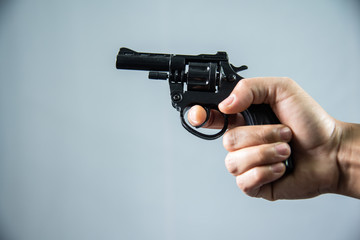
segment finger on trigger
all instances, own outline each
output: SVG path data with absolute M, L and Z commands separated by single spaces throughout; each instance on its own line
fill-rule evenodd
M 191 125 L 195 127 L 199 126 L 205 122 L 207 117 L 207 115 L 206 110 L 202 107 L 198 105 L 196 105 L 190 108 L 188 115 L 188 120 Z

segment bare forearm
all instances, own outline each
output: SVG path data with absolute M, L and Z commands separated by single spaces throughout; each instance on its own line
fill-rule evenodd
M 346 123 L 339 123 L 342 128 L 342 136 L 341 143 L 338 154 L 338 162 L 340 171 L 340 175 L 338 187 L 338 193 L 341 194 L 357 198 L 360 198 L 360 124 Z

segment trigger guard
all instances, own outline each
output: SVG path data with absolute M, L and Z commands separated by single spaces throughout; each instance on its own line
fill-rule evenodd
M 205 134 L 198 131 L 197 131 L 187 123 L 184 117 L 184 113 L 188 111 L 189 107 L 186 108 L 181 110 L 180 113 L 180 117 L 182 126 L 189 132 L 194 135 L 200 138 L 207 140 L 214 140 L 222 136 L 226 131 L 228 127 L 228 115 L 223 113 L 222 114 L 224 118 L 224 125 L 222 129 L 218 132 L 214 134 Z M 210 109 L 206 108 L 205 109 L 207 113 L 207 117 L 204 123 L 199 126 L 198 126 L 195 128 L 199 128 L 202 126 L 209 120 L 210 114 Z

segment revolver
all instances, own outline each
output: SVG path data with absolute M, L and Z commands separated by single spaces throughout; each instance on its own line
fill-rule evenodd
M 222 113 L 224 120 L 224 124 L 221 130 L 214 134 L 206 134 L 196 130 L 201 127 L 209 120 L 210 110 L 216 110 L 220 112 L 218 108 L 218 104 L 228 97 L 238 82 L 243 78 L 237 73 L 247 69 L 247 66 L 236 67 L 230 63 L 227 53 L 220 51 L 215 54 L 185 55 L 154 53 L 147 53 L 137 52 L 124 47 L 119 50 L 116 61 L 116 69 L 142 70 L 149 71 L 148 79 L 157 80 L 168 80 L 170 88 L 170 94 L 172 106 L 180 113 L 180 118 L 182 126 L 188 131 L 194 135 L 203 139 L 210 140 L 217 139 L 225 133 L 228 127 L 229 119 L 227 114 Z M 249 108 L 242 112 L 244 118 L 247 125 L 279 124 L 280 122 L 268 104 L 253 104 Z M 201 105 L 206 111 L 207 116 L 205 122 L 201 126 L 192 127 L 185 119 L 188 110 L 195 105 Z M 290 172 L 294 167 L 291 155 L 284 163 L 286 167 L 286 171 Z

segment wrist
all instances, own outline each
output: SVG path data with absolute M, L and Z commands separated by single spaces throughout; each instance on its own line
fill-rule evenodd
M 338 147 L 337 161 L 340 173 L 338 182 L 337 193 L 351 197 L 360 198 L 360 134 L 360 124 L 346 123 L 340 123 L 341 127 L 341 135 L 339 149 Z

